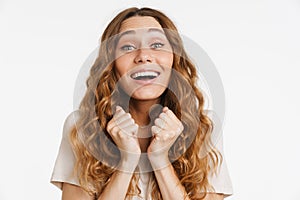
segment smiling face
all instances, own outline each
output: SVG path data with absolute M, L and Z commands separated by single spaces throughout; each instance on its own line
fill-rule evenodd
M 138 100 L 150 100 L 159 98 L 160 96 L 165 90 L 168 85 L 173 62 L 173 55 L 172 48 L 160 24 L 152 17 L 136 16 L 125 20 L 122 24 L 115 54 L 116 59 L 115 62 L 115 70 L 122 88 L 131 97 Z

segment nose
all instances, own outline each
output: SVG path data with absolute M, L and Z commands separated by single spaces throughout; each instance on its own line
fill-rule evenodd
M 144 49 L 146 48 L 142 49 L 143 48 L 139 49 L 135 52 L 137 52 L 137 54 L 134 60 L 136 64 L 137 62 L 137 64 L 140 63 L 152 63 L 153 59 L 149 50 L 150 49 Z

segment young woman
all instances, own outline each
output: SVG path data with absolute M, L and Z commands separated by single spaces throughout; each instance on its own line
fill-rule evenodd
M 222 199 L 232 193 L 232 189 L 225 162 L 222 155 L 222 139 L 214 146 L 211 140 L 213 123 L 203 110 L 204 99 L 202 94 L 196 85 L 197 79 L 196 69 L 186 55 L 181 39 L 175 26 L 171 20 L 161 12 L 150 8 L 130 8 L 121 12 L 112 20 L 103 33 L 98 57 L 92 67 L 87 82 L 87 90 L 78 110 L 72 113 L 67 119 L 64 126 L 64 134 L 52 176 L 50 181 L 62 189 L 62 200 L 90 200 L 97 199 L 101 200 L 134 199 L 172 200 L 193 199 Z

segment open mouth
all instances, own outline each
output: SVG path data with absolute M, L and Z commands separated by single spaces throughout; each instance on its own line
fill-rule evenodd
M 159 72 L 151 71 L 139 71 L 141 72 L 137 72 L 132 74 L 131 75 L 130 77 L 136 80 L 149 80 L 157 78 L 160 74 Z

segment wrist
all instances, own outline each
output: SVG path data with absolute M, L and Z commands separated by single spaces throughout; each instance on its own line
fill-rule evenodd
M 167 154 L 155 155 L 148 154 L 148 157 L 152 167 L 154 171 L 157 170 L 159 170 L 166 167 L 171 164 L 171 163 Z
M 121 155 L 121 158 L 118 164 L 118 165 L 117 169 L 124 172 L 128 172 L 130 173 L 134 172 L 136 167 L 137 167 L 138 163 L 139 163 L 140 157 L 141 154 L 133 154 L 127 155 L 128 154 L 124 155 Z
M 130 159 L 122 158 L 119 162 L 117 168 L 120 171 L 127 173 L 133 173 L 135 170 L 139 162 L 139 160 L 135 159 Z

